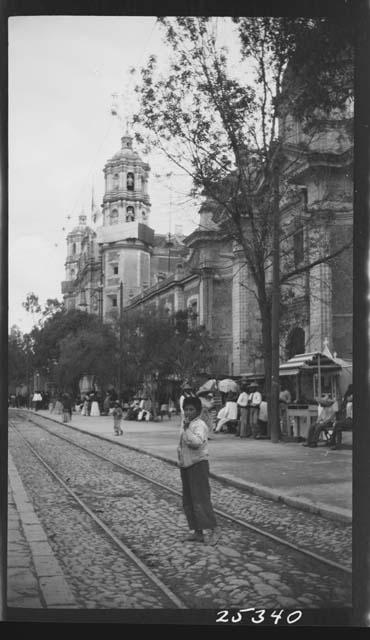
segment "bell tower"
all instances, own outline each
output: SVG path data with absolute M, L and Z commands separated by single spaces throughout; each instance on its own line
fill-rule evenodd
M 121 137 L 121 150 L 112 157 L 106 164 L 104 168 L 105 182 L 105 194 L 103 200 L 103 225 L 131 223 L 135 221 L 148 225 L 151 205 L 148 194 L 148 178 L 150 169 L 149 165 L 141 160 L 137 152 L 133 150 L 133 138 L 127 134 Z
M 144 291 L 150 284 L 150 262 L 154 232 L 148 225 L 151 205 L 148 193 L 148 179 L 150 168 L 133 147 L 133 138 L 127 131 L 121 138 L 121 149 L 104 165 L 105 189 L 102 207 L 102 226 L 96 231 L 102 257 L 103 275 L 103 316 L 108 317 L 110 312 L 118 313 L 122 299 L 123 306 L 129 304 L 130 300 Z

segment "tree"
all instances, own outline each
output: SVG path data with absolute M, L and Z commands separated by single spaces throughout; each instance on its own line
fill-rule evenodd
M 88 328 L 79 329 L 74 333 L 70 333 L 60 340 L 59 348 L 58 380 L 61 388 L 70 390 L 74 394 L 79 394 L 78 384 L 83 375 L 87 373 L 93 373 L 102 388 L 106 387 L 112 381 L 115 371 L 115 361 L 117 357 L 117 341 L 114 333 L 109 325 L 96 326 L 92 323 Z
M 226 48 L 217 46 L 217 19 L 209 18 L 180 17 L 176 18 L 160 18 L 171 53 L 166 74 L 159 74 L 155 57 L 151 56 L 146 67 L 141 72 L 141 83 L 136 87 L 142 101 L 136 123 L 144 126 L 147 141 L 163 151 L 167 157 L 193 178 L 194 193 L 200 193 L 216 204 L 214 216 L 223 231 L 242 249 L 245 262 L 253 283 L 251 290 L 257 301 L 260 317 L 266 382 L 271 411 L 271 437 L 276 442 L 278 438 L 278 337 L 279 323 L 278 310 L 281 285 L 300 273 L 334 257 L 318 240 L 315 255 L 300 267 L 280 273 L 280 251 L 284 234 L 279 225 L 281 201 L 300 189 L 292 183 L 295 167 L 307 157 L 310 142 L 316 133 L 311 126 L 300 145 L 299 153 L 279 135 L 279 124 L 289 115 L 292 102 L 302 94 L 302 76 L 297 83 L 293 71 L 299 57 L 299 36 L 302 31 L 308 35 L 311 23 L 319 30 L 324 28 L 311 20 L 290 23 L 281 18 L 241 18 L 238 24 L 241 44 L 239 53 L 242 58 L 236 70 L 231 68 Z M 313 214 L 305 217 L 304 226 L 314 228 L 319 222 Z M 320 104 L 326 116 L 326 104 Z M 144 136 L 139 134 L 138 139 L 144 141 Z
M 8 338 L 8 383 L 9 387 L 14 388 L 23 384 L 26 382 L 26 369 L 27 367 L 25 347 L 22 334 L 19 328 L 15 324 L 11 328 Z
M 212 342 L 204 328 L 196 324 L 196 317 L 191 317 L 189 311 L 180 311 L 170 316 L 163 307 L 156 310 L 151 309 L 131 310 L 124 311 L 122 322 L 122 352 L 123 378 L 128 394 L 134 393 L 146 383 L 149 388 L 155 371 L 155 381 L 160 385 L 170 378 L 180 381 L 187 379 L 195 383 L 198 376 L 208 368 L 212 360 Z M 152 397 L 153 405 L 155 399 Z
M 44 321 L 43 325 L 34 327 L 30 334 L 32 340 L 34 356 L 32 365 L 42 371 L 49 369 L 52 362 L 58 362 L 57 372 L 59 382 L 64 386 L 72 388 L 77 391 L 76 386 L 79 376 L 91 370 L 104 381 L 112 378 L 114 374 L 114 363 L 118 349 L 116 337 L 109 326 L 104 325 L 96 315 L 77 310 L 66 311 L 63 306 Z

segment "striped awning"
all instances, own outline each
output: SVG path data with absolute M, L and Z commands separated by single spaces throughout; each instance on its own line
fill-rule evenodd
M 279 375 L 281 376 L 296 375 L 303 371 L 310 371 L 317 372 L 319 367 L 322 372 L 338 372 L 341 370 L 341 366 L 331 358 L 319 352 L 312 352 L 310 353 L 298 354 L 294 356 L 286 362 L 281 364 L 279 368 Z

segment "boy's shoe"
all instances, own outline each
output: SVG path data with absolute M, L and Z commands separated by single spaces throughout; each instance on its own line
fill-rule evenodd
M 217 528 L 212 530 L 208 538 L 208 539 L 207 543 L 212 546 L 215 546 L 218 542 L 220 539 L 221 535 L 221 531 Z
M 188 541 L 200 542 L 204 542 L 204 536 L 205 535 L 194 532 L 194 533 L 189 535 L 185 540 Z

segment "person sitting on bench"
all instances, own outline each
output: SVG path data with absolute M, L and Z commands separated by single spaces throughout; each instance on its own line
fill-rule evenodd
M 331 398 L 329 394 L 325 394 L 319 399 L 318 414 L 318 418 L 317 422 L 311 425 L 309 429 L 306 443 L 302 445 L 306 447 L 317 447 L 317 445 L 321 432 L 329 429 L 333 427 L 338 409 L 338 404 L 335 400 Z
M 353 425 L 353 412 L 352 408 L 353 398 L 352 385 L 350 385 L 350 392 L 347 391 L 344 397 L 344 417 L 341 419 L 335 422 L 333 431 L 330 442 L 330 449 L 335 450 L 340 448 L 342 443 L 342 431 L 352 431 Z
M 229 426 L 230 423 L 235 423 L 238 418 L 238 407 L 233 393 L 229 392 L 227 396 L 226 402 L 224 407 L 218 412 L 217 419 L 217 425 L 214 429 L 214 433 L 219 433 L 224 427 Z

